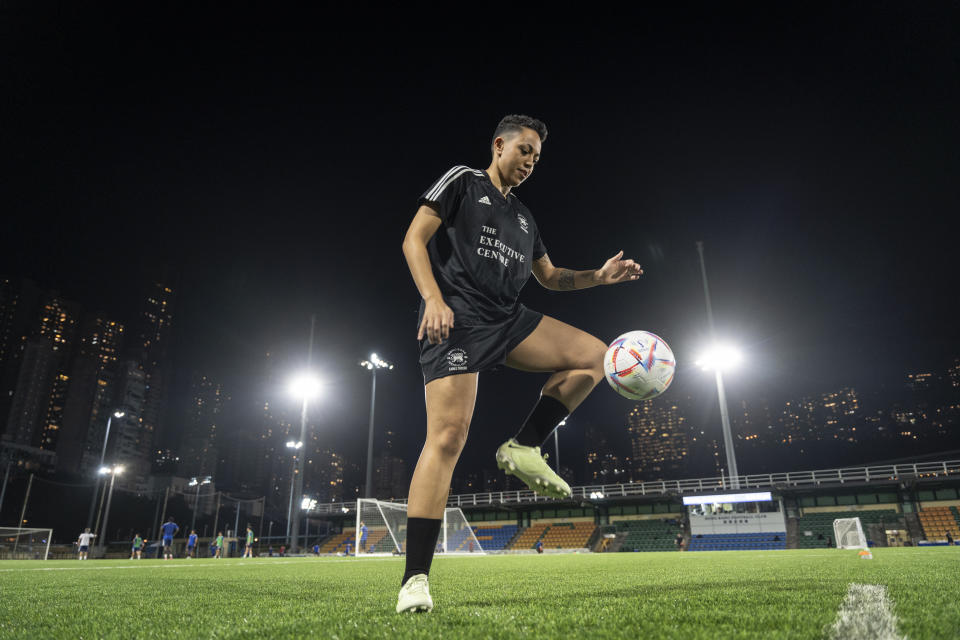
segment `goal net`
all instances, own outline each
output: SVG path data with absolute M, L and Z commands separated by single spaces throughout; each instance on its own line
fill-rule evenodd
M 386 556 L 406 552 L 407 516 L 407 505 L 371 499 L 359 499 L 357 505 L 356 531 L 354 539 L 356 556 Z M 444 514 L 436 552 L 463 555 L 485 553 L 460 508 L 446 508 Z
M 49 553 L 53 530 L 40 528 L 30 528 L 0 527 L 0 559 L 45 559 L 49 558 Z
M 842 519 L 835 519 L 833 525 L 836 547 L 840 549 L 867 549 L 867 542 L 863 532 L 861 522 L 859 518 L 846 518 Z

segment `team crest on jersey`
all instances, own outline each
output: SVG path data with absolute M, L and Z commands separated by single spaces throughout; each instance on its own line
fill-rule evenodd
M 462 348 L 454 348 L 447 352 L 446 359 L 448 362 L 450 371 L 463 371 L 467 369 L 467 363 L 468 359 L 467 354 Z
M 526 233 L 529 233 L 528 228 L 528 222 L 526 218 L 522 214 L 518 213 L 517 218 L 522 230 Z

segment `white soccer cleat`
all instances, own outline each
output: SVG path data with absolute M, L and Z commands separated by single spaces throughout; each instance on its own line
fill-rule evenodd
M 404 584 L 399 593 L 396 609 L 396 613 L 411 612 L 430 612 L 433 607 L 433 602 L 429 592 L 428 578 L 426 574 L 418 574 L 413 576 Z
M 517 443 L 515 439 L 511 438 L 500 446 L 497 451 L 496 456 L 498 467 L 508 475 L 514 475 L 524 482 L 527 486 L 537 494 L 552 497 L 558 499 L 567 499 L 573 494 L 568 484 L 549 467 L 546 461 L 547 455 L 540 452 L 540 447 L 523 446 Z

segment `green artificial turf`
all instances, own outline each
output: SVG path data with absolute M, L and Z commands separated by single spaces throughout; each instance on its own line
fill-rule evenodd
M 9 561 L 0 563 L 0 638 L 457 638 L 576 638 L 675 638 L 685 640 L 724 638 L 824 638 L 851 583 L 883 584 L 894 602 L 900 632 L 911 639 L 960 637 L 960 548 L 875 549 L 874 560 L 859 560 L 856 551 L 822 550 L 750 552 L 625 553 L 467 557 L 437 557 L 430 576 L 435 609 L 432 613 L 397 615 L 394 610 L 403 560 L 394 558 L 293 558 L 112 561 Z

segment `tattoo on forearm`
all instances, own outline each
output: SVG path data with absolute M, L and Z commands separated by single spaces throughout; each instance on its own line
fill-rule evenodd
M 575 276 L 574 272 L 568 269 L 561 269 L 558 281 L 558 289 L 575 289 Z

